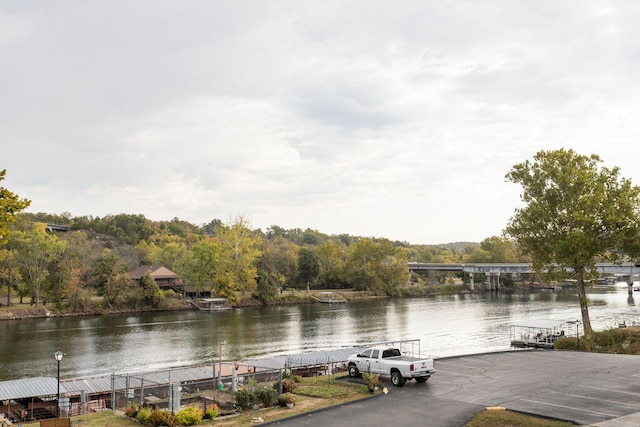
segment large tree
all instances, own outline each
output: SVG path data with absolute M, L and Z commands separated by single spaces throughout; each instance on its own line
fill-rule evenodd
M 6 243 L 8 236 L 8 224 L 15 221 L 15 215 L 30 205 L 30 201 L 26 199 L 21 199 L 14 193 L 4 187 L 0 186 L 0 244 Z M 3 169 L 0 173 L 0 182 L 3 181 L 6 174 L 6 169 Z
M 639 252 L 640 216 L 640 188 L 633 185 L 630 180 L 620 177 L 619 167 L 610 169 L 602 166 L 598 155 L 580 155 L 572 150 L 559 149 L 554 151 L 540 151 L 529 161 L 515 165 L 506 176 L 509 181 L 520 184 L 523 189 L 521 197 L 526 206 L 516 210 L 504 232 L 515 239 L 522 252 L 532 255 L 534 269 L 553 271 L 571 269 L 575 275 L 583 325 L 585 334 L 591 334 L 591 328 L 584 280 L 595 274 L 595 263 L 599 260 L 617 261 L 629 257 L 636 257 Z
M 29 286 L 31 291 L 32 299 L 38 308 L 40 303 L 42 290 L 49 284 L 47 281 L 50 265 L 61 257 L 67 244 L 56 236 L 46 232 L 46 224 L 40 223 L 35 223 L 26 231 L 19 230 L 12 233 L 10 237 L 9 248 L 13 251 L 16 264 L 19 267 L 22 277 Z
M 311 250 L 307 248 L 301 248 L 298 253 L 298 273 L 300 282 L 305 284 L 307 293 L 310 293 L 310 285 L 318 278 L 320 271 L 320 264 L 317 255 Z
M 390 241 L 382 238 L 375 242 L 367 238 L 360 240 L 349 247 L 349 254 L 345 266 L 349 281 L 356 290 L 365 290 L 380 295 L 386 294 L 390 296 L 397 295 L 402 287 L 408 283 L 409 276 L 407 264 L 407 256 L 404 248 L 397 247 Z
M 248 220 L 243 217 L 237 217 L 226 226 L 218 230 L 218 237 L 221 247 L 221 251 L 216 268 L 214 283 L 217 287 L 217 295 L 227 298 L 234 304 L 239 301 L 242 293 L 247 292 L 253 294 L 257 287 L 257 264 L 261 255 L 261 237 L 250 229 Z

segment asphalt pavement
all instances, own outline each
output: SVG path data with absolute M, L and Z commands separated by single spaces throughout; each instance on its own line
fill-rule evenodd
M 524 350 L 436 359 L 436 372 L 426 384 L 407 382 L 403 388 L 393 387 L 387 380 L 384 384 L 390 392 L 341 406 L 333 407 L 274 423 L 283 426 L 401 426 L 422 425 L 432 427 L 452 427 L 463 426 L 477 413 L 488 407 L 500 407 L 549 418 L 570 421 L 578 425 L 609 427 L 640 426 L 640 357 L 636 356 L 548 350 Z

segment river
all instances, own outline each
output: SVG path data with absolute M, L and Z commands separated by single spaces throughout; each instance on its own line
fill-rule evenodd
M 110 373 L 135 372 L 206 363 L 217 360 L 221 341 L 227 342 L 222 348 L 223 360 L 236 360 L 335 348 L 369 342 L 408 339 L 421 339 L 421 351 L 438 357 L 509 349 L 509 326 L 537 319 L 571 321 L 581 318 L 577 297 L 573 291 L 543 291 L 532 293 L 491 293 L 438 296 L 408 299 L 378 299 L 330 305 L 320 304 L 244 308 L 215 313 L 195 311 L 20 320 L 0 322 L 0 381 L 28 377 L 57 375 L 53 353 L 60 350 L 66 354 L 61 363 L 61 378 L 71 378 Z M 626 285 L 619 284 L 615 286 L 596 287 L 589 292 L 592 325 L 596 330 L 614 326 L 618 313 L 639 310 L 640 294 L 628 295 Z

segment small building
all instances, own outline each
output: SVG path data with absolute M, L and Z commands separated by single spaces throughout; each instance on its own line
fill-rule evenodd
M 165 290 L 171 289 L 180 295 L 183 295 L 184 291 L 184 285 L 180 282 L 179 277 L 176 273 L 165 267 L 160 265 L 143 265 L 130 272 L 129 277 L 135 284 L 139 285 L 143 277 L 148 274 L 149 276 L 153 278 L 160 289 Z

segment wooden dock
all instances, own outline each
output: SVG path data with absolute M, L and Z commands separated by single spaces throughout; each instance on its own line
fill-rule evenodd
M 313 295 L 311 297 L 313 300 L 321 303 L 332 304 L 346 303 L 347 301 L 346 299 L 342 298 L 338 295 L 331 293 L 324 293 L 320 297 Z

